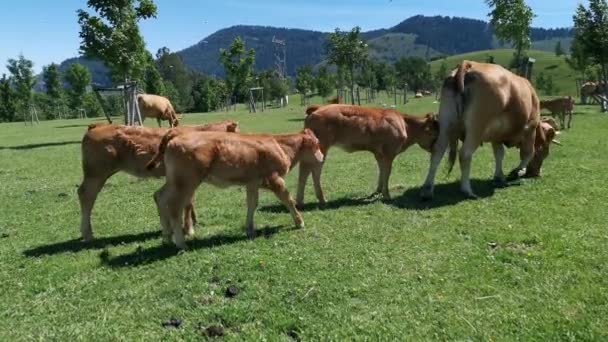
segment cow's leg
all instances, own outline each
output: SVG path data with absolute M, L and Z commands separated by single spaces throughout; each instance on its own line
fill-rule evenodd
M 184 211 L 184 233 L 187 237 L 191 237 L 194 236 L 194 222 L 195 218 L 192 217 L 194 217 L 193 200 L 191 199 L 190 203 L 187 205 Z
M 294 221 L 295 226 L 298 228 L 304 228 L 304 222 L 300 213 L 296 209 L 294 200 L 291 197 L 285 185 L 284 179 L 278 176 L 275 176 L 267 180 L 268 189 L 272 191 L 287 208 L 290 212 Z
M 163 242 L 167 244 L 171 243 L 172 230 L 171 225 L 169 218 L 166 196 L 167 188 L 166 182 L 161 188 L 154 193 L 153 197 L 157 206 L 157 209 L 159 214 L 161 226 L 161 233 Z
M 100 192 L 109 176 L 107 175 L 94 177 L 85 175 L 83 181 L 78 189 L 78 193 L 81 211 L 81 225 L 80 227 L 82 239 L 86 242 L 93 241 L 93 235 L 91 223 L 91 216 L 92 210 L 99 192 Z
M 384 200 L 390 200 L 389 185 L 389 180 L 392 168 L 393 157 L 389 157 L 385 155 L 375 154 L 376 159 L 378 164 L 379 172 L 378 186 L 376 190 L 376 194 L 381 193 Z
M 568 115 L 569 115 L 567 128 L 570 129 L 571 125 L 571 123 L 573 115 L 573 111 L 568 111 Z
M 321 185 L 321 175 L 323 166 L 327 160 L 327 156 L 329 148 L 322 145 L 321 150 L 324 156 L 323 162 L 318 163 L 312 167 L 312 175 L 315 194 L 318 200 L 321 205 L 325 204 L 326 202 L 323 191 Z
M 562 129 L 566 129 L 566 121 L 565 117 L 566 113 L 565 110 L 562 110 L 560 113 L 560 122 Z
M 501 187 L 505 186 L 505 177 L 503 171 L 503 162 L 505 154 L 505 148 L 503 144 L 494 142 L 492 144 L 494 154 L 495 162 L 495 171 L 493 179 L 494 186 Z
M 246 228 L 246 232 L 249 239 L 255 238 L 255 234 L 254 215 L 258 205 L 259 191 L 259 184 L 249 184 L 246 189 L 247 191 L 247 204 L 248 212 L 247 210 Z
M 534 148 L 534 144 L 536 136 L 536 130 L 532 129 L 525 133 L 520 149 L 520 164 L 514 169 L 510 172 L 507 178 L 509 180 L 515 180 L 519 178 L 524 174 L 525 174 L 526 168 L 530 161 L 533 159 L 535 150 Z
M 300 162 L 299 170 L 298 185 L 296 199 L 297 206 L 301 208 L 304 204 L 304 196 L 306 184 L 312 168 L 310 164 L 302 162 Z
M 440 133 L 438 138 L 434 146 L 432 151 L 430 164 L 426 179 L 421 191 L 420 197 L 424 200 L 432 199 L 433 195 L 435 177 L 440 163 L 447 149 L 449 141 L 448 140 L 448 135 L 444 133 Z
M 461 172 L 461 183 L 460 187 L 462 192 L 470 198 L 477 198 L 477 197 L 472 190 L 470 182 L 470 176 L 472 156 L 480 144 L 479 140 L 474 137 L 474 134 L 467 134 L 459 155 L 459 161 Z M 475 131 L 469 130 L 473 132 Z
M 161 119 L 157 117 L 156 119 L 159 127 L 162 127 Z
M 383 156 L 379 153 L 374 153 L 374 156 L 377 162 L 378 170 L 379 174 L 378 175 L 377 187 L 375 191 L 372 195 L 373 196 L 379 194 L 383 192 L 384 177 L 385 171 L 383 159 Z

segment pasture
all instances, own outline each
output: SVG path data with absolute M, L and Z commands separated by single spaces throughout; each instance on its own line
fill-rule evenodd
M 99 196 L 92 217 L 96 241 L 90 244 L 79 243 L 79 209 L 76 189 L 81 180 L 80 141 L 89 123 L 98 119 L 45 121 L 32 128 L 19 123 L 0 125 L 0 340 L 195 340 L 223 333 L 225 340 L 539 340 L 608 340 L 608 212 L 606 137 L 608 118 L 594 107 L 577 106 L 572 129 L 559 136 L 563 146 L 554 146 L 544 165 L 542 178 L 524 180 L 505 189 L 494 189 L 490 184 L 494 165 L 490 146 L 484 145 L 473 158 L 473 188 L 482 199 L 466 201 L 457 189 L 458 168 L 447 178 L 443 167 L 438 176 L 433 202 L 419 202 L 418 193 L 428 167 L 428 155 L 415 145 L 396 160 L 390 182 L 392 201 L 365 200 L 375 188 L 377 170 L 371 153 L 347 154 L 337 149 L 330 150 L 322 180 L 328 201 L 326 207 L 318 208 L 309 179 L 303 216 L 307 228 L 295 231 L 288 213 L 271 193 L 262 191 L 256 221 L 260 236 L 249 242 L 243 228 L 246 211 L 244 188 L 217 189 L 203 184 L 198 190 L 195 207 L 199 218 L 196 234 L 185 254 L 160 244 L 159 220 L 152 196 L 163 180 L 142 180 L 120 173 L 111 178 Z M 243 132 L 289 133 L 301 129 L 304 109 L 295 98 L 291 107 L 252 115 L 245 112 L 185 115 L 185 125 L 228 119 L 238 120 Z M 399 108 L 409 113 L 420 115 L 437 109 L 428 97 Z M 516 165 L 518 151 L 508 149 L 504 171 Z M 288 177 L 288 188 L 294 198 L 297 168 Z M 165 327 L 161 323 L 175 317 L 183 322 L 179 328 Z M 240 291 L 230 299 L 225 291 L 232 285 Z M 151 119 L 145 125 L 156 126 Z

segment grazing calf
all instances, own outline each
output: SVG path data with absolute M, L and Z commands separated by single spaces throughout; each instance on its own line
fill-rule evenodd
M 571 124 L 574 107 L 574 101 L 572 97 L 568 96 L 569 97 L 556 98 L 556 99 L 540 101 L 540 108 L 541 110 L 545 109 L 551 112 L 552 116 L 558 115 L 562 129 L 566 129 L 566 115 L 569 116 L 568 120 L 567 129 L 571 128 Z
M 138 94 L 137 97 L 138 106 L 142 115 L 142 119 L 149 118 L 156 118 L 159 127 L 161 127 L 161 120 L 165 121 L 169 121 L 170 127 L 174 127 L 178 126 L 178 119 L 175 111 L 170 101 L 166 97 L 150 94 Z
M 417 144 L 429 152 L 438 133 L 438 125 L 436 119 L 430 114 L 424 117 L 418 117 L 401 114 L 391 109 L 368 108 L 346 105 L 328 105 L 323 107 L 315 106 L 308 107 L 306 112 L 305 127 L 311 129 L 319 139 L 322 151 L 326 160 L 328 151 L 332 146 L 337 145 L 348 152 L 365 151 L 373 153 L 378 164 L 379 172 L 378 184 L 375 194 L 381 193 L 386 200 L 390 199 L 388 184 L 394 158 L 413 144 Z M 302 205 L 304 200 L 304 192 L 308 176 L 312 173 L 316 196 L 321 204 L 325 203 L 325 198 L 321 186 L 321 180 L 322 164 L 311 165 L 301 162 L 300 169 L 297 198 L 298 205 Z
M 492 143 L 496 163 L 495 167 L 494 180 L 497 185 L 503 185 L 505 181 L 502 165 L 506 147 L 519 147 L 521 163 L 509 175 L 509 180 L 521 177 L 524 170 L 526 176 L 538 176 L 544 159 L 548 154 L 548 148 L 555 133 L 544 130 L 551 125 L 540 125 L 539 100 L 534 89 L 528 80 L 518 76 L 498 65 L 463 61 L 444 82 L 441 92 L 439 115 L 439 138 L 434 146 L 427 178 L 421 192 L 422 199 L 429 199 L 433 197 L 434 180 L 438 166 L 449 144 L 450 147 L 449 167 L 450 171 L 456 159 L 459 138 L 465 142 L 460 150 L 461 191 L 471 198 L 476 198 L 470 184 L 470 170 L 472 155 L 483 142 Z
M 246 224 L 247 236 L 252 239 L 255 235 L 253 216 L 258 204 L 259 187 L 271 190 L 289 210 L 297 227 L 304 227 L 304 223 L 285 185 L 284 177 L 299 161 L 309 163 L 320 163 L 323 159 L 317 139 L 312 131 L 305 129 L 302 133 L 285 135 L 257 135 L 223 134 L 208 132 L 179 132 L 171 131 L 163 138 L 157 154 L 148 165 L 148 170 L 153 170 L 163 159 L 166 170 L 166 183 L 155 194 L 163 228 L 163 241 L 170 242 L 172 233 L 177 248 L 185 249 L 185 243 L 180 213 L 187 207 L 198 186 L 203 182 L 222 187 L 233 185 L 241 185 L 246 187 L 248 210 Z
M 167 133 L 168 129 L 124 126 L 103 124 L 99 125 L 91 124 L 82 140 L 82 158 L 83 180 L 78 190 L 81 212 L 81 232 L 83 240 L 88 241 L 93 239 L 91 223 L 91 213 L 97 197 L 108 178 L 120 170 L 140 178 L 157 177 L 163 177 L 165 173 L 164 165 L 153 170 L 147 170 L 146 166 L 151 157 L 157 153 L 162 137 Z M 182 127 L 178 130 L 233 132 L 238 131 L 238 123 L 231 121 L 198 126 Z M 193 209 L 190 205 L 186 213 L 186 227 L 190 234 L 196 219 Z

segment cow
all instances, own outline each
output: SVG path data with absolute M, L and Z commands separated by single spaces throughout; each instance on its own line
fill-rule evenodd
M 161 121 L 169 121 L 170 127 L 176 127 L 179 123 L 176 113 L 170 101 L 166 97 L 150 94 L 137 94 L 137 103 L 143 119 L 148 118 L 156 118 L 159 127 L 161 127 Z
M 416 92 L 414 97 L 417 99 L 424 97 L 422 96 L 424 95 L 420 92 Z
M 424 117 L 418 117 L 399 113 L 392 109 L 370 108 L 347 105 L 327 105 L 325 106 L 309 106 L 306 111 L 307 115 L 304 127 L 313 131 L 320 141 L 321 150 L 327 160 L 327 152 L 332 146 L 336 145 L 348 152 L 368 151 L 374 154 L 379 170 L 378 184 L 375 194 L 381 194 L 385 200 L 390 199 L 388 184 L 393 162 L 396 156 L 403 152 L 413 144 L 417 144 L 429 152 L 439 130 L 438 124 L 434 116 L 430 114 Z M 312 165 L 301 162 L 297 196 L 297 202 L 299 206 L 303 205 L 305 188 L 308 176 L 312 173 L 314 187 L 316 196 L 320 204 L 324 204 L 325 200 L 320 181 L 323 163 Z
M 189 205 L 197 187 L 203 182 L 220 187 L 239 185 L 246 187 L 248 209 L 246 223 L 246 231 L 248 238 L 253 239 L 255 235 L 253 216 L 258 204 L 259 188 L 267 189 L 273 192 L 290 211 L 296 227 L 303 228 L 305 223 L 285 185 L 284 176 L 299 162 L 320 163 L 323 159 L 318 140 L 311 130 L 306 129 L 299 133 L 283 135 L 261 135 L 225 134 L 210 132 L 188 132 L 170 131 L 163 137 L 156 156 L 148 163 L 147 170 L 154 170 L 163 160 L 166 171 L 166 182 L 154 195 L 159 209 L 164 242 L 170 243 L 172 234 L 176 246 L 180 249 L 186 248 L 182 226 L 181 212 Z
M 109 177 L 118 172 L 123 171 L 140 178 L 162 177 L 166 174 L 163 166 L 150 171 L 145 168 L 151 157 L 155 155 L 162 138 L 169 130 L 165 128 L 154 128 L 138 127 L 104 124 L 91 124 L 83 137 L 81 147 L 82 158 L 83 180 L 78 189 L 78 193 L 81 211 L 81 234 L 84 241 L 91 241 L 93 237 L 91 222 L 91 213 L 98 194 Z M 230 132 L 238 132 L 238 123 L 233 121 L 224 121 L 224 122 L 198 126 L 186 126 L 178 128 L 182 130 Z M 196 220 L 193 209 L 190 205 L 185 216 L 187 232 L 192 234 L 192 227 Z
M 460 138 L 463 142 L 459 157 L 461 172 L 460 190 L 470 198 L 477 198 L 470 185 L 470 169 L 472 157 L 477 148 L 484 142 L 491 142 L 495 158 L 494 182 L 496 186 L 504 186 L 506 180 L 514 180 L 523 176 L 531 177 L 540 175 L 540 168 L 549 151 L 549 145 L 556 133 L 550 125 L 540 125 L 540 115 L 539 100 L 535 90 L 528 80 L 512 73 L 499 65 L 473 62 L 464 60 L 445 80 L 442 87 L 439 114 L 439 136 L 433 148 L 428 174 L 421 190 L 421 197 L 426 200 L 433 198 L 434 180 L 438 166 L 449 144 L 450 150 L 448 167 L 452 170 L 458 151 L 458 142 Z M 503 173 L 502 165 L 506 147 L 518 147 L 520 151 L 520 164 L 505 178 Z
M 561 127 L 563 129 L 569 129 L 571 126 L 572 117 L 574 108 L 574 102 L 573 97 L 569 96 L 567 97 L 563 97 L 550 100 L 544 100 L 540 101 L 540 108 L 541 110 L 545 109 L 551 112 L 552 116 L 558 116 L 560 121 Z M 566 115 L 568 115 L 568 123 L 566 128 Z
M 587 104 L 588 98 L 593 98 L 596 92 L 597 88 L 597 84 L 594 82 L 587 82 L 582 85 L 580 90 L 581 98 L 581 103 L 583 104 Z

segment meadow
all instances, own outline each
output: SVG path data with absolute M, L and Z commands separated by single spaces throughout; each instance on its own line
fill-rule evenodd
M 100 119 L 46 121 L 29 128 L 18 122 L 0 126 L 0 341 L 42 340 L 195 340 L 220 335 L 226 340 L 494 340 L 555 341 L 560 340 L 608 340 L 608 212 L 606 137 L 608 118 L 595 107 L 578 106 L 571 129 L 559 137 L 564 146 L 553 146 L 540 178 L 524 180 L 504 189 L 494 189 L 490 183 L 494 165 L 490 146 L 484 145 L 473 158 L 473 189 L 482 198 L 468 201 L 457 190 L 458 169 L 448 177 L 445 171 L 439 173 L 433 202 L 420 202 L 418 194 L 428 168 L 428 154 L 415 145 L 396 160 L 390 182 L 392 201 L 365 200 L 375 188 L 377 170 L 371 153 L 348 154 L 336 149 L 330 150 L 322 180 L 328 201 L 325 207 L 318 207 L 309 181 L 303 215 L 307 228 L 295 230 L 289 215 L 271 193 L 261 192 L 259 209 L 255 217 L 260 236 L 250 242 L 243 229 L 246 214 L 245 191 L 241 188 L 217 189 L 203 184 L 197 192 L 196 207 L 199 219 L 195 237 L 183 254 L 161 244 L 158 215 L 151 196 L 163 180 L 142 180 L 120 173 L 110 179 L 97 200 L 93 215 L 94 243 L 79 242 L 79 208 L 76 190 L 81 180 L 80 141 L 89 124 Z M 239 112 L 185 115 L 185 125 L 229 119 L 238 120 L 242 131 L 278 133 L 301 130 L 304 110 L 293 97 L 290 107 L 253 114 Z M 437 110 L 432 98 L 412 101 L 398 109 L 417 115 Z M 519 152 L 508 149 L 504 171 L 516 165 Z M 295 197 L 296 168 L 288 176 L 288 188 Z M 182 321 L 178 328 L 162 325 L 173 317 Z M 145 125 L 156 126 L 151 119 Z

